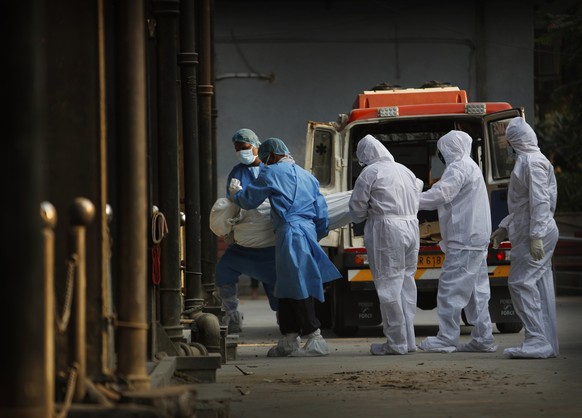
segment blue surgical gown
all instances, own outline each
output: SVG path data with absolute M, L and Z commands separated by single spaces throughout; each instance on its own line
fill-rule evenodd
M 263 166 L 256 180 L 246 186 L 234 196 L 234 202 L 244 209 L 252 209 L 258 207 L 267 197 L 271 205 L 271 217 L 276 237 L 276 265 L 277 279 L 274 293 L 277 298 L 287 298 L 301 300 L 313 297 L 324 303 L 323 284 L 341 277 L 340 273 L 330 260 L 317 241 L 328 234 L 329 221 L 326 202 L 319 190 L 319 184 L 316 178 L 298 165 L 291 158 L 286 158 L 273 165 Z

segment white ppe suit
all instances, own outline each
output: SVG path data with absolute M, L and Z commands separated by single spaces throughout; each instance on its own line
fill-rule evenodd
M 418 197 L 422 188 L 422 181 L 419 189 L 416 177 L 408 168 L 398 163 L 382 143 L 370 135 L 366 135 L 358 144 L 356 153 L 359 161 L 366 166 L 356 180 L 349 203 L 350 214 L 353 222 L 358 223 L 365 221 L 364 239 L 368 254 L 368 258 L 379 300 L 384 332 L 388 342 L 381 344 L 372 344 L 371 349 L 372 354 L 404 354 L 416 350 L 414 327 L 414 319 L 416 308 L 416 287 L 414 279 L 419 251 Z
M 447 352 L 458 351 L 476 351 L 491 352 L 497 350 L 492 333 L 492 325 L 488 308 L 490 289 L 486 262 L 487 250 L 491 233 L 491 217 L 487 191 L 481 170 L 470 156 L 472 139 L 466 132 L 452 130 L 437 141 L 437 147 L 444 158 L 446 166 L 441 178 L 431 188 L 420 195 L 419 206 L 421 210 L 431 210 L 438 209 L 439 222 L 442 239 L 439 244 L 445 255 L 438 286 L 437 307 L 439 330 L 436 337 L 427 337 L 419 346 L 422 350 Z M 468 322 L 474 326 L 469 344 L 459 343 L 461 314 L 464 309 Z
M 508 193 L 508 205 L 509 215 L 501 221 L 499 227 L 506 230 L 512 246 L 510 275 L 508 281 L 510 293 L 514 307 L 525 327 L 525 339 L 523 345 L 504 350 L 504 356 L 512 358 L 545 358 L 558 356 L 559 350 L 556 327 L 556 316 L 554 286 L 551 260 L 558 238 L 559 232 L 554 219 L 557 197 L 557 187 L 553 166 L 541 152 L 537 145 L 537 138 L 533 130 L 522 117 L 512 119 L 506 130 L 506 139 L 518 155 L 511 174 Z M 532 242 L 541 241 L 543 250 L 537 255 L 531 247 Z

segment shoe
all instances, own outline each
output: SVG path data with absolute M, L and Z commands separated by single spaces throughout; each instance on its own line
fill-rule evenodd
M 434 352 L 449 353 L 454 352 L 458 349 L 453 345 L 437 337 L 428 337 L 422 341 L 418 346 L 418 348 L 424 351 L 429 352 Z
M 228 334 L 237 334 L 242 332 L 242 328 L 243 316 L 238 310 L 233 312 L 229 312 L 224 315 L 221 322 L 221 325 L 226 325 L 228 328 Z
M 536 348 L 536 350 L 525 350 L 523 346 L 521 347 L 514 347 L 508 348 L 503 351 L 503 357 L 513 359 L 519 358 L 542 359 L 557 357 L 556 356 L 552 347 L 549 343 L 547 346 Z
M 293 351 L 290 355 L 292 357 L 321 356 L 329 355 L 329 349 L 325 340 L 321 334 L 320 329 L 318 329 L 312 333 L 307 335 L 307 341 L 303 347 L 299 347 Z
M 499 346 L 493 343 L 488 345 L 472 340 L 468 343 L 462 343 L 458 345 L 456 351 L 463 352 L 495 352 Z
M 301 340 L 298 334 L 294 333 L 292 334 L 286 334 L 283 338 L 278 341 L 277 345 L 270 348 L 267 354 L 267 357 L 286 357 L 296 350 L 300 349 Z
M 402 352 L 397 350 L 392 347 L 387 343 L 375 343 L 371 344 L 370 349 L 370 353 L 374 355 L 399 355 L 406 354 L 411 351 L 407 348 Z

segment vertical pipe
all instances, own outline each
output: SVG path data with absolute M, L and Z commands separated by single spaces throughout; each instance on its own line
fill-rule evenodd
M 107 145 L 108 133 L 107 128 L 106 55 L 105 0 L 97 0 L 98 28 L 99 74 L 99 170 L 100 177 L 99 186 L 99 208 L 98 213 L 102 213 L 98 220 L 101 229 L 100 234 L 100 243 L 101 247 L 99 255 L 101 277 L 100 284 L 101 295 L 100 295 L 102 323 L 107 325 L 100 328 L 101 336 L 100 340 L 101 344 L 100 348 L 95 347 L 96 351 L 100 352 L 101 359 L 97 362 L 101 367 L 100 373 L 111 376 L 115 367 L 114 350 L 110 349 L 114 346 L 114 339 L 112 321 L 113 308 L 112 303 L 111 271 L 110 260 L 110 235 L 108 209 L 110 209 L 107 203 L 108 189 L 108 170 Z M 94 321 L 99 320 L 94 316 Z
M 475 61 L 474 65 L 475 71 L 475 76 L 476 94 L 473 100 L 478 101 L 485 101 L 487 98 L 487 70 L 486 66 L 487 60 L 487 43 L 485 42 L 486 36 L 485 5 L 483 0 L 478 0 L 475 4 Z
M 174 341 L 182 339 L 183 326 L 180 325 L 181 311 L 180 250 L 180 225 L 177 117 L 177 94 L 176 90 L 177 74 L 177 27 L 179 11 L 179 0 L 153 0 L 153 9 L 157 24 L 156 29 L 157 45 L 158 95 L 158 116 L 159 172 L 159 209 L 165 216 L 168 228 L 168 234 L 161 244 L 161 276 L 160 289 L 161 323 L 169 337 Z
M 149 388 L 150 382 L 146 369 L 147 357 L 147 243 L 148 219 L 146 153 L 146 84 L 145 61 L 145 14 L 143 1 L 123 0 L 116 3 L 116 23 L 117 49 L 115 73 L 117 91 L 115 107 L 117 111 L 116 122 L 116 136 L 118 140 L 118 191 L 117 200 L 119 207 L 117 211 L 119 252 L 117 271 L 119 287 L 118 330 L 119 349 L 118 354 L 118 372 L 135 389 Z
M 218 111 L 216 101 L 217 97 L 216 93 L 215 72 L 215 62 L 214 58 L 215 54 L 214 29 L 214 17 L 215 13 L 214 8 L 214 0 L 210 0 L 209 19 L 210 33 L 209 37 L 210 59 L 210 77 L 215 90 L 211 102 L 211 138 L 213 162 L 212 171 L 212 197 L 211 202 L 215 202 L 217 198 L 217 191 L 218 187 L 217 182 L 217 123 Z M 210 246 L 211 250 L 210 255 L 211 256 L 210 261 L 212 265 L 211 276 L 212 283 L 215 284 L 216 277 L 215 272 L 217 261 L 218 237 L 214 234 L 210 234 Z
M 76 402 L 82 402 L 86 393 L 86 386 L 85 382 L 87 361 L 86 350 L 86 287 L 87 283 L 86 270 L 86 232 L 87 226 L 91 223 L 95 216 L 95 207 L 92 202 L 84 198 L 76 198 L 70 208 L 71 227 L 70 228 L 70 253 L 78 255 L 75 273 L 74 298 L 73 310 L 74 314 L 74 330 L 73 355 L 74 361 L 78 366 L 77 381 L 73 400 Z
M 195 52 L 195 0 L 182 0 L 180 6 L 180 53 L 178 57 L 178 63 L 180 67 L 182 100 L 183 157 L 186 219 L 185 218 L 185 252 L 186 256 L 185 281 L 186 292 L 184 306 L 186 311 L 201 306 L 205 300 L 202 289 L 201 273 L 200 206 L 200 187 L 198 122 L 197 113 L 198 108 L 196 68 L 198 64 L 198 56 Z
M 55 307 L 54 300 L 55 296 L 54 291 L 54 247 L 55 243 L 54 230 L 57 220 L 57 215 L 54 206 L 48 202 L 42 202 L 41 207 L 41 217 L 44 225 L 43 229 L 44 275 L 44 290 L 45 312 L 44 316 L 45 338 L 44 342 L 45 358 L 45 384 L 47 397 L 46 402 L 46 408 L 49 412 L 54 410 L 54 402 L 55 390 L 54 386 L 55 376 L 55 345 L 54 326 L 55 322 L 54 311 Z
M 214 289 L 214 282 L 213 278 L 215 270 L 212 241 L 209 224 L 209 217 L 211 208 L 214 202 L 212 198 L 215 193 L 212 189 L 214 166 L 212 148 L 212 97 L 214 93 L 212 84 L 211 65 L 211 7 L 210 0 L 200 0 L 198 4 L 199 24 L 199 32 L 198 47 L 200 59 L 198 92 L 200 99 L 199 121 L 200 143 L 200 162 L 201 178 L 206 179 L 201 185 L 201 215 L 202 249 L 201 255 L 202 269 L 202 284 L 207 298 L 211 300 L 211 295 Z
M 46 130 L 46 96 L 45 83 L 46 63 L 44 55 L 45 17 L 46 5 L 44 0 L 22 0 L 4 8 L 0 16 L 0 35 L 4 42 L 2 56 L 3 64 L 3 78 L 2 99 L 8 106 L 4 106 L 2 118 L 2 151 L 0 155 L 0 177 L 4 179 L 2 189 L 3 198 L 2 219 L 9 220 L 2 223 L 6 239 L 0 241 L 2 260 L 18 267 L 12 279 L 3 281 L 3 301 L 0 305 L 0 317 L 5 319 L 2 330 L 4 359 L 0 374 L 0 417 L 37 418 L 49 418 L 53 411 L 48 407 L 53 403 L 47 380 L 54 379 L 54 375 L 47 375 L 48 367 L 44 344 L 34 341 L 45 341 L 45 322 L 38 316 L 47 314 L 42 290 L 45 286 L 43 273 L 42 224 L 39 209 L 45 192 L 41 174 L 43 161 Z M 31 306 L 35 313 L 31 315 Z

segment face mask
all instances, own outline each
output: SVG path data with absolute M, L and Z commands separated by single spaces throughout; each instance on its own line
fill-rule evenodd
M 366 164 L 360 161 L 358 161 L 358 162 L 361 167 L 365 167 L 366 165 Z
M 440 151 L 438 151 L 438 157 L 445 166 L 446 164 L 444 157 Z
M 237 152 L 237 156 L 240 162 L 246 165 L 250 165 L 251 164 L 255 161 L 256 157 L 253 153 L 252 149 L 245 149 L 247 150 L 242 150 Z

